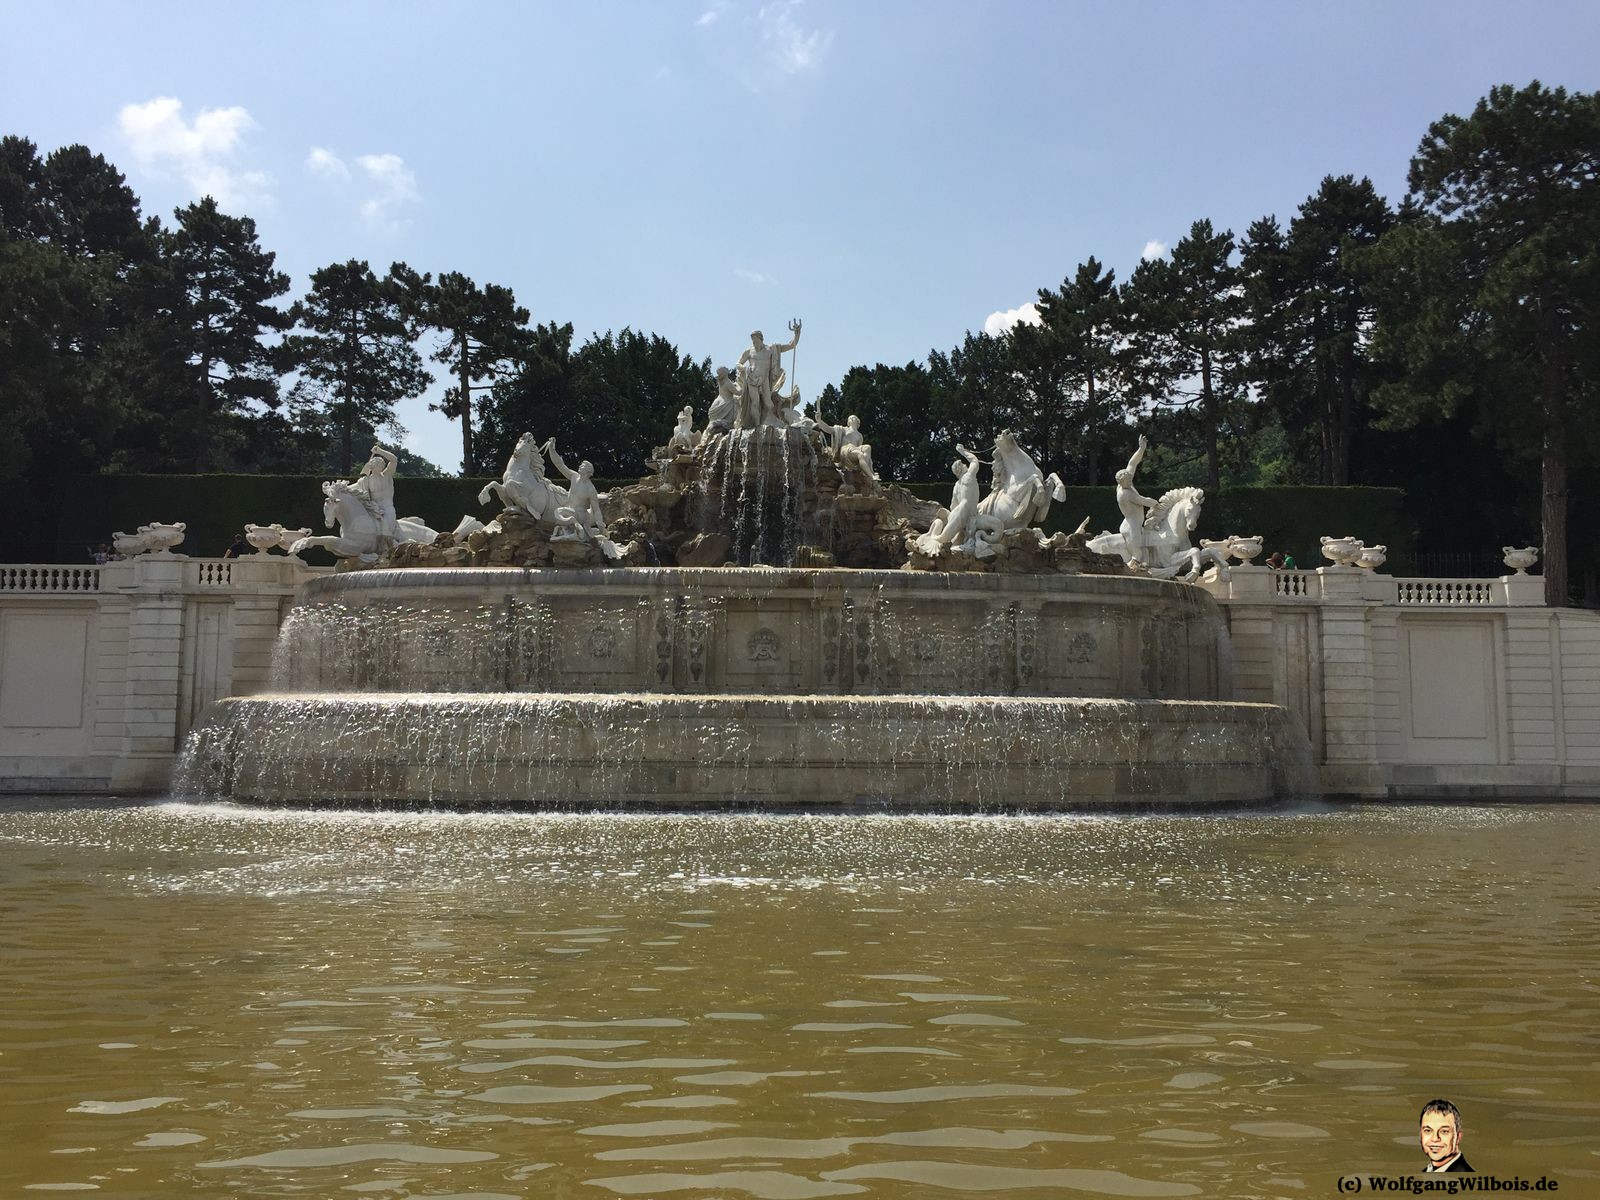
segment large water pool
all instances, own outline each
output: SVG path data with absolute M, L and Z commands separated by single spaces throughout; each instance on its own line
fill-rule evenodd
M 1595 889 L 1600 810 L 1582 806 L 1364 806 L 1239 815 L 1101 818 L 350 814 L 6 799 L 0 817 L 0 1197 L 89 1188 L 114 1197 L 639 1197 L 1330 1196 L 1340 1176 L 1414 1171 L 1418 1109 L 1439 1095 L 1463 1109 L 1466 1154 L 1481 1173 L 1558 1180 L 1561 1195 L 1600 1194 L 1600 902 Z

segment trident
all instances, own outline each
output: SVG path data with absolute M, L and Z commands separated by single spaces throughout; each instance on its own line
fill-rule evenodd
M 797 366 L 798 348 L 797 344 L 798 338 L 796 337 L 794 346 L 791 351 L 791 369 L 789 377 L 790 390 L 797 388 Z M 801 323 L 799 318 L 790 320 L 788 327 L 792 334 L 797 334 Z M 820 421 L 820 409 L 817 417 Z

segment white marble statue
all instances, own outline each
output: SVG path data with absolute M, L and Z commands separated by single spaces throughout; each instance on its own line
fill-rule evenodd
M 744 390 L 742 375 L 738 378 L 726 367 L 719 367 L 717 371 L 718 394 L 710 406 L 707 428 L 702 436 L 702 442 L 717 432 L 725 432 L 734 428 L 743 410 Z
M 498 495 L 503 508 L 518 511 L 536 520 L 555 521 L 555 507 L 568 502 L 567 490 L 550 482 L 544 473 L 544 460 L 539 446 L 531 431 L 520 436 L 500 481 L 492 481 L 479 492 L 479 504 L 488 504 L 493 493 Z
M 1203 488 L 1183 487 L 1164 492 L 1144 523 L 1141 549 L 1149 555 L 1149 559 L 1139 559 L 1125 541 L 1122 533 L 1104 533 L 1088 541 L 1087 548 L 1095 553 L 1119 555 L 1130 565 L 1147 570 L 1153 577 L 1171 579 L 1184 572 L 1187 580 L 1196 580 L 1209 564 L 1218 568 L 1219 577 L 1227 578 L 1227 543 L 1217 543 L 1196 547 L 1191 544 L 1204 500 Z
M 1148 438 L 1140 434 L 1137 447 L 1126 467 L 1115 474 L 1116 502 L 1123 519 L 1119 529 L 1130 558 L 1148 565 L 1152 562 L 1151 540 L 1145 526 L 1148 513 L 1157 508 L 1159 502 L 1140 493 L 1135 485 L 1136 472 L 1148 448 Z
M 485 529 L 486 525 L 482 520 L 470 514 L 464 514 L 458 524 L 452 532 L 452 537 L 457 544 L 464 544 L 471 535 Z
M 823 424 L 819 426 L 829 438 L 832 457 L 842 466 L 855 468 L 861 471 L 870 479 L 878 479 L 872 464 L 872 452 L 861 431 L 860 417 L 853 414 L 847 417 L 846 425 Z
M 1058 475 L 1053 473 L 1047 478 L 1032 458 L 1020 446 L 1010 432 L 1002 430 L 995 440 L 991 492 L 979 503 L 980 514 L 997 518 L 1005 534 L 1038 525 L 1046 519 L 1051 501 L 1065 499 L 1065 487 Z
M 186 522 L 171 523 L 152 523 L 139 526 L 134 534 L 119 532 L 113 533 L 113 548 L 117 554 L 127 557 L 150 554 L 173 557 L 171 549 L 185 540 Z
M 756 428 L 767 424 L 786 427 L 788 423 L 784 417 L 783 390 L 786 376 L 781 364 L 781 353 L 796 349 L 801 331 L 801 320 L 795 319 L 788 324 L 793 337 L 789 342 L 770 346 L 765 343 L 763 333 L 758 330 L 751 333 L 751 346 L 743 351 L 738 362 L 739 377 L 743 385 L 742 403 L 734 427 L 738 429 Z
M 692 406 L 686 406 L 679 411 L 677 422 L 666 446 L 669 455 L 680 453 L 692 453 L 695 445 L 695 438 L 693 426 L 694 414 Z
M 369 459 L 350 488 L 372 517 L 377 527 L 377 554 L 387 553 L 397 541 L 397 520 L 394 502 L 394 482 L 398 463 L 397 456 L 377 444 L 371 448 Z
M 438 534 L 417 517 L 395 518 L 394 483 L 397 460 L 393 453 L 375 445 L 369 460 L 355 482 L 337 480 L 323 482 L 325 526 L 339 528 L 338 536 L 299 537 L 288 549 L 292 555 L 311 547 L 322 547 L 339 557 L 356 558 L 366 562 L 374 561 L 398 544 L 409 542 L 432 543 Z
M 576 520 L 588 535 L 602 537 L 606 534 L 606 523 L 598 492 L 592 481 L 594 470 L 592 463 L 587 460 L 582 461 L 576 470 L 569 469 L 555 447 L 555 440 L 552 436 L 542 447 L 550 461 L 569 481 L 564 507 L 570 507 Z M 556 516 L 561 519 L 559 509 Z
M 1157 578 L 1173 578 L 1186 571 L 1185 579 L 1196 580 L 1208 564 L 1217 567 L 1220 578 L 1228 575 L 1227 560 L 1235 539 L 1207 542 L 1196 548 L 1192 543 L 1204 498 L 1203 488 L 1187 487 L 1169 490 L 1156 501 L 1139 493 L 1134 477 L 1148 449 L 1148 439 L 1142 435 L 1126 467 L 1116 473 L 1116 500 L 1123 519 L 1118 532 L 1105 532 L 1087 541 L 1087 548 L 1094 553 L 1120 556 L 1124 562 Z M 1259 553 L 1259 538 L 1253 551 Z
M 918 550 L 932 558 L 947 548 L 955 548 L 981 558 L 994 556 L 994 546 L 1002 534 L 1002 522 L 997 518 L 980 513 L 981 491 L 978 476 L 982 461 L 966 447 L 958 444 L 957 451 L 962 457 L 951 464 L 956 481 L 947 515 L 935 519 L 928 532 L 917 539 Z
M 607 561 L 619 561 L 622 556 L 621 549 L 602 531 L 597 532 L 585 520 L 579 510 L 570 505 L 560 505 L 555 511 L 556 527 L 549 537 L 552 543 L 565 542 L 592 543 L 598 547 Z
M 801 429 L 808 432 L 817 426 L 813 418 L 803 411 L 799 388 L 791 387 L 787 395 L 780 397 L 781 418 L 785 426 Z

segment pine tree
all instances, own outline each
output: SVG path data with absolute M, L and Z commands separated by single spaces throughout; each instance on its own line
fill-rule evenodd
M 1432 124 L 1410 165 L 1409 185 L 1421 217 L 1400 223 L 1367 256 L 1377 296 L 1377 349 L 1404 377 L 1374 394 L 1396 424 L 1413 424 L 1470 407 L 1481 425 L 1515 453 L 1540 463 L 1546 601 L 1555 606 L 1568 601 L 1568 476 L 1573 464 L 1592 461 L 1600 420 L 1595 401 L 1600 395 L 1600 106 L 1600 95 L 1551 90 L 1536 81 L 1524 88 L 1494 87 L 1467 118 L 1448 114 Z
M 122 344 L 132 319 L 132 278 L 154 255 L 153 237 L 141 220 L 138 201 L 114 167 L 82 146 L 68 146 L 41 159 L 34 142 L 10 135 L 0 140 L 0 409 L 9 415 L 0 425 L 0 479 L 42 478 L 42 473 L 99 469 L 110 455 L 114 440 L 140 398 L 126 386 Z
M 148 360 L 145 377 L 165 423 L 158 439 L 170 466 L 184 466 L 196 472 L 229 467 L 249 433 L 244 418 L 279 404 L 275 354 L 262 337 L 288 328 L 289 314 L 269 303 L 289 290 L 288 276 L 274 269 L 275 255 L 261 248 L 253 219 L 224 214 L 210 196 L 175 212 L 176 227 L 160 234 L 161 268 L 147 290 Z
M 1358 265 L 1361 250 L 1375 243 L 1394 223 L 1394 213 L 1368 180 L 1329 176 L 1303 204 L 1285 232 L 1273 217 L 1264 218 L 1251 225 L 1242 248 L 1244 290 L 1250 321 L 1250 373 L 1264 401 L 1291 437 L 1305 428 L 1316 432 L 1317 481 L 1342 486 L 1351 482 L 1351 447 L 1376 377 L 1368 355 L 1373 307 Z
M 479 457 L 484 460 L 483 471 L 491 474 L 497 464 L 510 453 L 522 432 L 534 432 L 541 443 L 549 436 L 566 437 L 566 424 L 573 405 L 573 325 L 549 322 L 530 329 L 517 372 L 496 384 L 478 403 L 479 427 L 474 436 Z
M 462 474 L 471 476 L 483 470 L 474 439 L 473 392 L 489 390 L 513 374 L 526 348 L 528 310 L 517 305 L 512 289 L 492 284 L 481 287 L 462 273 L 446 272 L 433 284 L 424 284 L 417 293 L 422 323 L 445 334 L 431 359 L 446 366 L 455 381 L 434 409 L 462 423 Z
M 1122 339 L 1120 294 L 1113 273 L 1091 256 L 1057 291 L 1040 290 L 1037 306 L 1042 326 L 1065 361 L 1066 395 L 1064 417 L 1071 428 L 1085 466 L 1085 483 L 1100 483 L 1100 465 L 1111 441 L 1123 433 L 1126 403 L 1120 348 Z
M 1123 302 L 1128 345 L 1125 359 L 1133 392 L 1146 402 L 1188 411 L 1205 450 L 1207 488 L 1218 489 L 1221 481 L 1220 443 L 1245 395 L 1244 343 L 1241 331 L 1244 313 L 1240 271 L 1234 260 L 1236 246 L 1231 231 L 1216 232 L 1208 219 L 1194 222 L 1188 235 L 1172 248 L 1171 258 L 1142 261 L 1124 289 Z
M 417 396 L 432 382 L 414 345 L 416 333 L 408 317 L 408 287 L 412 274 L 404 264 L 393 264 L 387 276 L 379 279 L 364 260 L 326 266 L 312 275 L 310 291 L 291 308 L 290 316 L 305 333 L 292 334 L 284 341 L 283 360 L 317 388 L 336 429 L 341 468 L 347 473 L 354 464 L 356 431 L 397 425 L 395 406 L 399 401 Z

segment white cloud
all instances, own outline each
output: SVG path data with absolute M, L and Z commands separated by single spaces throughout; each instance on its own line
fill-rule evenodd
M 342 159 L 327 149 L 320 147 L 313 147 L 307 157 L 305 165 L 313 173 L 325 179 L 340 182 L 348 182 L 351 178 L 351 172 Z
M 364 173 L 369 187 L 376 190 L 361 205 L 362 218 L 371 226 L 392 233 L 410 223 L 408 218 L 400 215 L 404 207 L 421 199 L 414 174 L 401 157 L 391 153 L 359 155 L 355 161 Z
M 1168 251 L 1168 246 L 1161 241 L 1152 239 L 1146 243 L 1141 253 L 1141 259 L 1145 261 L 1153 261 L 1164 257 Z
M 313 147 L 306 156 L 305 167 L 340 195 L 354 201 L 364 223 L 378 232 L 395 233 L 409 225 L 408 207 L 421 199 L 414 173 L 401 156 L 391 153 L 357 155 L 352 160 L 354 167 L 338 154 L 324 147 Z
M 794 16 L 804 0 L 775 0 L 759 8 L 758 17 L 762 38 L 770 65 L 782 74 L 791 75 L 810 70 L 817 66 L 831 45 L 834 35 L 833 30 L 803 29 Z
M 725 3 L 714 3 L 701 14 L 694 24 L 698 27 L 706 27 L 716 22 L 721 16 L 726 7 Z
M 733 272 L 735 276 L 748 282 L 761 285 L 772 285 L 777 282 L 771 277 L 761 272 L 742 267 L 736 267 Z
M 184 119 L 182 102 L 174 97 L 157 97 L 143 103 L 123 105 L 118 116 L 118 128 L 140 168 L 155 175 L 172 175 L 182 180 L 197 196 L 212 195 L 223 208 L 233 210 L 270 203 L 271 179 L 266 172 L 240 169 L 233 160 L 244 135 L 257 125 L 246 109 L 239 106 L 201 110 L 192 121 Z
M 1039 325 L 1041 320 L 1036 303 L 1031 301 L 1009 310 L 1004 310 L 991 313 L 985 319 L 983 328 L 985 333 L 991 336 L 998 336 L 1008 333 L 1018 324 Z

